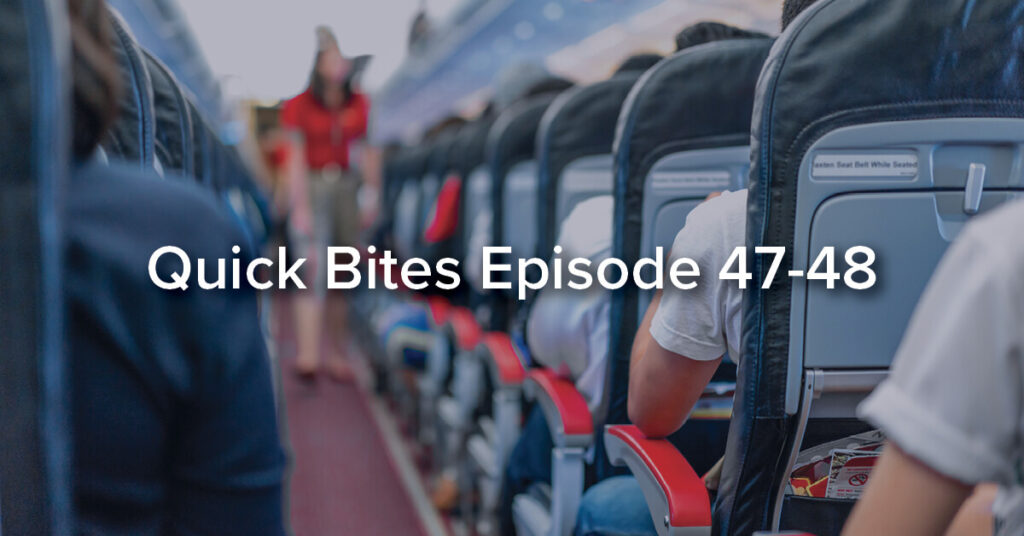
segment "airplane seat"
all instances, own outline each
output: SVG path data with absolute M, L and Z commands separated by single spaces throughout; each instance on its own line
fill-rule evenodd
M 191 119 L 192 137 L 193 142 L 192 147 L 193 151 L 191 161 L 193 166 L 192 170 L 186 172 L 200 184 L 209 188 L 212 180 L 212 173 L 209 143 L 213 143 L 205 126 L 205 120 L 191 96 L 186 99 Z
M 0 201 L 4 205 L 0 255 L 9 262 L 0 275 L 0 320 L 4 326 L 0 340 L 4 356 L 0 366 L 0 384 L 5 430 L 0 461 L 0 529 L 4 534 L 67 534 L 73 532 L 70 455 L 71 439 L 68 434 L 69 408 L 66 403 L 66 367 L 63 352 L 63 294 L 61 285 L 62 231 L 57 201 L 71 171 L 71 72 L 63 68 L 71 60 L 65 3 L 59 0 L 16 0 L 0 3 L 0 40 L 5 44 L 0 66 L 0 156 Z
M 491 210 L 492 219 L 490 244 L 511 248 L 510 258 L 531 258 L 535 252 L 539 212 L 537 205 L 539 180 L 535 151 L 536 145 L 536 136 L 543 114 L 556 98 L 557 94 L 543 94 L 528 99 L 512 107 L 501 114 L 489 132 L 486 151 L 492 182 Z M 511 313 L 517 308 L 513 290 L 492 292 L 493 298 L 490 308 L 490 330 L 506 330 L 514 317 Z
M 141 169 L 159 169 L 160 164 L 155 155 L 156 122 L 155 117 L 154 92 L 151 79 L 145 65 L 144 55 L 123 18 L 112 8 L 108 8 L 110 20 L 113 28 L 113 49 L 122 74 L 122 94 L 120 100 L 120 113 L 107 138 L 101 146 L 109 158 L 116 160 L 139 164 Z
M 401 261 L 414 257 L 418 242 L 417 233 L 420 228 L 419 217 L 421 210 L 421 189 L 420 184 L 423 171 L 425 167 L 427 154 L 425 148 L 420 145 L 409 150 L 405 158 L 403 177 L 396 204 L 396 210 L 394 228 L 395 254 Z
M 460 353 L 473 352 L 482 335 L 482 329 L 474 311 L 473 291 L 461 287 L 446 297 L 432 295 L 429 300 L 433 313 L 436 338 L 427 359 L 426 373 L 419 382 L 421 414 L 420 418 L 421 442 L 430 445 L 435 444 L 441 431 L 436 418 L 439 400 L 454 379 L 454 363 Z M 484 150 L 487 132 L 493 122 L 493 117 L 485 116 L 462 127 L 451 145 L 449 168 L 452 172 L 447 181 L 460 181 L 458 204 L 453 208 L 456 221 L 453 231 L 450 255 L 464 266 L 472 224 L 480 210 L 490 201 L 489 177 L 486 171 Z
M 644 71 L 630 70 L 616 74 L 613 78 L 563 92 L 544 113 L 536 139 L 539 174 L 536 205 L 540 207 L 535 256 L 544 259 L 550 259 L 560 225 L 577 204 L 595 196 L 612 193 L 613 147 L 617 122 L 624 100 Z M 572 528 L 583 487 L 584 454 L 593 436 L 590 422 L 580 429 L 587 433 L 565 434 L 564 421 L 549 422 L 553 437 L 567 440 L 552 453 L 553 485 L 550 492 L 539 495 L 545 499 L 538 504 L 538 495 L 526 494 L 517 497 L 513 510 L 519 534 L 545 534 L 552 530 L 561 533 Z M 525 391 L 527 397 L 541 402 L 543 408 L 556 408 L 562 402 L 567 402 L 563 407 L 587 408 L 580 395 L 552 399 L 544 397 L 541 385 L 575 389 L 571 382 L 559 382 L 557 376 L 535 369 L 530 372 L 530 388 Z
M 155 137 L 154 147 L 156 156 L 169 175 L 185 178 L 193 178 L 194 143 L 191 111 L 182 89 L 171 71 L 148 51 L 142 50 L 143 63 L 150 77 L 153 90 L 154 105 Z
M 627 95 L 644 70 L 622 71 L 609 79 L 564 92 L 547 110 L 538 133 L 536 151 L 539 162 L 539 200 L 538 240 L 535 255 L 545 259 L 551 256 L 560 225 L 578 203 L 595 196 L 612 193 L 612 150 L 617 120 Z
M 747 237 L 748 261 L 753 276 L 745 299 L 742 357 L 722 478 L 712 518 L 714 534 L 748 534 L 758 530 L 802 530 L 819 534 L 835 533 L 848 514 L 853 501 L 787 495 L 790 474 L 802 449 L 868 427 L 855 420 L 854 407 L 885 377 L 911 312 L 943 252 L 969 218 L 1021 193 L 1021 176 L 1014 166 L 1024 131 L 1024 83 L 1015 40 L 1023 15 L 1018 1 L 931 3 L 921 0 L 893 3 L 823 0 L 809 7 L 775 43 L 760 80 L 754 110 Z M 756 246 L 786 247 L 786 255 L 769 290 L 764 290 L 773 259 L 752 252 Z M 649 503 L 671 501 L 677 491 L 653 486 Z M 671 529 L 688 525 L 682 512 L 663 509 Z M 835 290 L 825 281 L 807 281 L 808 272 L 834 282 Z M 824 252 L 835 246 L 835 271 Z M 857 245 L 874 249 L 846 256 Z M 873 273 L 875 285 L 863 291 L 850 288 L 870 284 Z
M 479 343 L 469 352 L 460 352 L 452 361 L 453 376 L 448 395 L 438 401 L 437 437 L 445 441 L 442 449 L 456 454 L 448 459 L 457 458 L 461 453 L 474 451 L 467 442 L 482 408 L 493 409 L 494 421 L 487 420 L 483 425 L 488 431 L 488 438 L 500 438 L 500 443 L 508 446 L 509 452 L 516 439 L 521 419 L 519 387 L 524 376 L 524 352 L 504 330 L 506 314 L 504 310 L 512 305 L 512 296 L 504 291 L 482 291 L 487 300 L 477 309 L 484 321 L 479 323 L 483 331 Z M 483 171 L 489 179 L 487 203 L 482 203 L 478 210 L 491 212 L 491 219 L 489 244 L 513 245 L 514 250 L 522 240 L 531 240 L 529 248 L 518 249 L 528 256 L 532 255 L 532 238 L 535 233 L 536 195 L 536 163 L 533 159 L 536 133 L 544 111 L 554 99 L 554 95 L 546 94 L 532 97 L 507 109 L 496 118 L 487 133 L 484 153 Z M 460 467 L 459 481 L 470 482 L 469 467 Z M 464 502 L 473 492 L 465 485 L 461 490 Z M 497 490 L 480 490 L 483 497 L 497 495 Z M 503 221 L 505 212 L 513 214 L 506 226 Z M 478 174 L 475 184 L 480 188 L 482 174 Z M 492 393 L 492 400 L 486 400 L 485 393 Z M 506 453 L 494 459 L 504 459 Z M 463 514 L 469 519 L 469 510 Z
M 747 169 L 750 113 L 755 81 L 771 41 L 765 39 L 716 42 L 675 54 L 650 69 L 634 84 L 617 117 L 614 156 L 613 256 L 633 265 L 641 258 L 654 257 L 657 246 L 668 249 L 689 211 L 712 191 L 740 189 Z M 602 395 L 591 411 L 571 381 L 543 370 L 532 371 L 527 385 L 543 411 L 554 439 L 555 453 L 578 451 L 594 442 L 596 448 L 594 472 L 599 479 L 610 476 L 601 441 L 594 441 L 593 431 L 603 422 L 620 423 L 612 416 L 624 411 L 624 395 L 629 355 L 633 337 L 650 296 L 642 298 L 639 289 L 631 286 L 612 294 L 608 370 Z M 516 498 L 515 509 L 523 534 L 565 534 L 572 530 L 584 483 L 582 459 L 564 455 L 553 457 L 553 468 L 563 464 L 563 473 L 575 476 L 552 485 L 549 507 L 527 494 Z M 714 434 L 725 436 L 723 424 L 700 422 L 683 432 L 698 439 L 702 447 L 714 442 Z M 566 432 L 573 429 L 582 431 L 574 435 Z

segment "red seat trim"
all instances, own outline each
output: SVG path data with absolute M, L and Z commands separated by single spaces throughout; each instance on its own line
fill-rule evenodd
M 472 311 L 464 307 L 452 307 L 447 320 L 452 327 L 458 347 L 463 350 L 472 350 L 478 345 L 483 335 L 482 329 L 479 325 Z
M 711 525 L 711 507 L 709 495 L 704 483 L 677 448 L 665 439 L 649 439 L 635 426 L 631 425 L 609 426 L 607 433 L 619 439 L 631 449 L 646 466 L 661 488 L 667 501 L 670 525 L 674 527 L 702 527 Z
M 520 384 L 525 380 L 526 371 L 510 338 L 506 333 L 492 332 L 484 335 L 481 343 L 488 351 L 493 361 L 500 380 L 503 384 L 510 385 Z
M 533 382 L 543 391 L 543 395 L 550 399 L 560 416 L 563 434 L 573 436 L 592 436 L 594 431 L 592 417 L 585 399 L 572 382 L 559 376 L 552 369 L 540 368 L 529 371 L 529 380 Z
M 450 175 L 444 182 L 436 200 L 432 218 L 430 224 L 424 233 L 425 243 L 434 244 L 450 238 L 454 235 L 458 225 L 459 217 L 459 208 L 462 184 L 461 178 L 456 175 Z

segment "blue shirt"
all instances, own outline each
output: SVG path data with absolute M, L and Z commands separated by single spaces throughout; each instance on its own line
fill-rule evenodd
M 242 233 L 208 193 L 191 184 L 148 176 L 137 171 L 96 165 L 79 169 L 66 192 L 65 290 L 68 310 L 68 349 L 72 398 L 74 488 L 79 534 L 130 535 L 170 534 L 232 536 L 283 535 L 282 486 L 284 459 L 277 427 L 268 355 L 258 321 L 257 296 L 254 290 L 203 291 L 193 284 L 187 291 L 160 290 L 148 279 L 149 255 L 164 245 L 177 245 L 194 258 L 231 258 L 234 244 L 242 247 L 243 266 L 251 256 Z M 169 273 L 173 266 L 161 265 L 160 271 Z

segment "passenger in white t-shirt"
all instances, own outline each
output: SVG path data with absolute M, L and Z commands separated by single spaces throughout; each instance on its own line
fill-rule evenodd
M 894 362 L 891 375 L 859 409 L 861 417 L 884 430 L 891 442 L 874 470 L 867 489 L 847 525 L 843 535 L 926 535 L 943 533 L 976 483 L 993 482 L 1000 485 L 993 510 L 997 535 L 1024 535 L 1024 320 L 1024 202 L 1016 202 L 970 222 L 943 259 L 917 307 Z
M 610 298 L 609 291 L 596 284 L 587 290 L 545 289 L 540 291 L 530 311 L 527 326 L 527 337 L 531 355 L 535 361 L 574 381 L 578 390 L 587 400 L 592 411 L 599 402 L 603 389 L 608 350 L 608 335 Z M 557 242 L 563 249 L 561 256 L 566 262 L 578 258 L 588 259 L 595 278 L 597 265 L 611 256 L 614 198 L 608 194 L 583 201 L 573 209 L 562 224 Z
M 735 281 L 723 281 L 717 276 L 736 248 L 745 246 L 746 236 L 747 193 L 746 189 L 734 192 L 726 192 L 701 204 L 691 212 L 673 244 L 671 264 L 676 258 L 687 257 L 696 261 L 701 274 L 692 290 L 682 290 L 670 285 L 654 297 L 635 339 L 631 356 L 628 403 L 630 420 L 649 437 L 666 437 L 681 427 L 718 367 L 726 353 L 737 363 L 742 357 L 739 350 L 742 324 L 742 291 Z

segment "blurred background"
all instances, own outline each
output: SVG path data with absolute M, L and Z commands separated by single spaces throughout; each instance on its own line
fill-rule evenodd
M 689 23 L 701 20 L 716 20 L 776 34 L 781 0 L 388 0 L 380 3 L 351 0 L 249 0 L 243 3 L 224 0 L 110 0 L 125 17 L 143 46 L 154 52 L 203 103 L 219 103 L 219 108 L 205 110 L 209 116 L 219 118 L 224 140 L 238 143 L 253 131 L 253 106 L 271 106 L 304 90 L 315 48 L 314 27 L 323 24 L 333 29 L 345 56 L 373 55 L 373 59 L 361 80 L 362 89 L 370 94 L 373 102 L 369 140 L 373 145 L 393 141 L 415 141 L 427 126 L 450 113 L 473 115 L 491 98 L 501 74 L 523 64 L 540 65 L 554 74 L 582 83 L 604 78 L 623 58 L 642 50 L 668 54 L 673 48 L 673 34 Z

